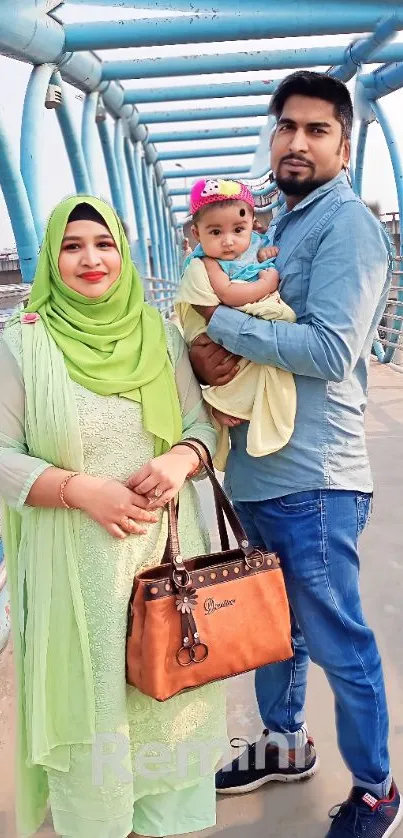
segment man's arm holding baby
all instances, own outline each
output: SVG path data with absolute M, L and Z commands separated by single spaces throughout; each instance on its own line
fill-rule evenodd
M 265 321 L 223 306 L 205 309 L 204 316 L 209 325 L 208 334 L 221 345 L 256 363 L 272 365 L 299 375 L 339 382 L 347 378 L 357 362 L 369 335 L 381 294 L 385 296 L 388 255 L 381 229 L 376 226 L 373 219 L 358 202 L 348 201 L 340 207 L 335 218 L 320 232 L 310 272 L 309 287 L 303 322 Z M 208 374 L 208 383 L 213 384 L 214 371 L 204 365 L 202 351 L 196 346 L 191 360 L 197 376 L 202 370 Z M 339 242 L 349 240 L 349 247 L 340 251 Z

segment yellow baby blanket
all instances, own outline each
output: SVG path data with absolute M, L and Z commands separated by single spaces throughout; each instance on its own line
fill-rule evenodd
M 203 388 L 203 397 L 209 405 L 221 411 L 249 422 L 247 437 L 247 453 L 255 458 L 273 453 L 287 444 L 293 432 L 296 408 L 296 392 L 294 378 L 290 372 L 268 365 L 262 365 L 242 359 L 239 364 L 240 370 L 232 381 L 225 385 Z M 193 305 L 214 306 L 220 303 L 211 286 L 202 260 L 194 257 L 186 268 L 176 299 L 175 310 L 181 324 L 188 347 L 206 328 L 205 320 L 194 310 Z M 243 306 L 239 309 L 247 314 L 269 320 L 276 319 L 295 323 L 296 317 L 292 309 L 280 299 L 279 293 L 275 292 L 261 301 Z M 220 434 L 214 463 L 217 469 L 224 471 L 230 445 L 228 428 L 220 426 L 213 420 Z

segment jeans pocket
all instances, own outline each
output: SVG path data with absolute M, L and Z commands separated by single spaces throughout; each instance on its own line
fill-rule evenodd
M 367 493 L 360 493 L 356 495 L 357 515 L 357 536 L 360 536 L 365 528 L 369 520 L 371 512 L 372 504 L 372 495 Z
M 308 490 L 290 494 L 282 497 L 276 498 L 276 502 L 281 509 L 291 513 L 315 511 L 320 509 L 321 499 L 321 495 L 320 490 Z

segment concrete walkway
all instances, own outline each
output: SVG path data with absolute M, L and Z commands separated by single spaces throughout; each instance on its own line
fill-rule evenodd
M 403 790 L 403 553 L 402 545 L 403 505 L 403 374 L 373 363 L 371 373 L 370 405 L 367 414 L 368 441 L 376 488 L 374 511 L 371 522 L 362 539 L 362 589 L 365 612 L 376 633 L 384 663 L 391 718 L 391 751 L 396 781 Z M 290 786 L 278 784 L 267 786 L 251 795 L 218 798 L 218 826 L 199 835 L 218 835 L 222 838 L 244 838 L 246 833 L 252 838 L 323 838 L 329 825 L 327 810 L 345 798 L 349 790 L 349 777 L 338 753 L 336 745 L 332 696 L 322 672 L 311 666 L 308 702 L 308 720 L 321 760 L 321 771 L 311 781 Z M 11 676 L 11 650 L 9 646 L 0 659 L 0 838 L 16 838 L 13 814 L 13 694 Z M 234 680 L 228 686 L 229 735 L 253 738 L 262 732 L 255 704 L 252 677 L 245 676 Z M 43 838 L 55 838 L 51 826 L 46 824 L 38 834 Z M 403 835 L 403 826 L 395 834 Z M 212 514 L 209 500 L 206 504 Z

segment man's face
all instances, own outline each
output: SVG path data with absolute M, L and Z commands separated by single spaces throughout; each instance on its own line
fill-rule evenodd
M 320 186 L 334 178 L 348 163 L 350 151 L 350 144 L 342 135 L 342 126 L 336 118 L 333 104 L 321 99 L 295 95 L 287 99 L 273 136 L 271 150 L 271 164 L 279 187 L 286 196 L 301 199 Z

